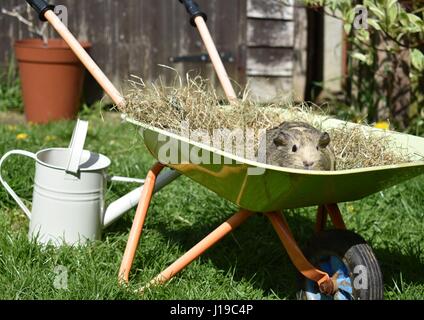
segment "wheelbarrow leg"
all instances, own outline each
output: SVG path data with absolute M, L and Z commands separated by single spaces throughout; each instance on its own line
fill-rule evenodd
M 319 206 L 317 210 L 316 221 L 315 228 L 315 232 L 318 233 L 324 230 L 327 222 L 328 214 L 327 210 L 326 210 L 325 206 Z
M 149 171 L 146 178 L 140 199 L 133 222 L 122 261 L 119 272 L 119 281 L 122 282 L 128 283 L 129 275 L 134 259 L 145 220 L 155 186 L 156 178 L 165 166 L 157 162 Z
M 330 216 L 331 220 L 333 224 L 336 229 L 345 230 L 346 230 L 346 226 L 345 224 L 339 208 L 337 204 L 329 204 L 325 206 Z
M 165 283 L 173 277 L 184 268 L 227 235 L 234 230 L 249 218 L 254 213 L 244 210 L 243 210 L 231 216 L 232 217 L 222 224 L 192 248 L 152 280 L 143 288 L 140 290 L 142 291 L 151 286 Z
M 346 230 L 346 226 L 338 206 L 337 204 L 331 204 L 327 205 L 323 205 L 318 207 L 316 219 L 315 232 L 318 233 L 324 230 L 327 220 L 328 215 L 330 215 L 331 220 L 333 224 L 336 229 L 345 230 Z
M 328 274 L 317 269 L 307 260 L 298 246 L 283 215 L 278 212 L 265 213 L 270 220 L 273 226 L 284 246 L 291 260 L 297 269 L 307 278 L 317 283 L 321 291 L 326 294 L 333 294 L 336 289 L 336 285 L 335 284 Z

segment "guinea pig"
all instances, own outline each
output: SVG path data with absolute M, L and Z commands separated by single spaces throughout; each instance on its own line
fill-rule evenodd
M 266 130 L 266 163 L 277 166 L 309 170 L 335 170 L 335 156 L 331 144 L 330 135 L 326 132 L 322 132 L 307 123 L 301 122 L 283 122 L 280 126 Z M 263 149 L 265 141 L 262 141 L 258 147 Z

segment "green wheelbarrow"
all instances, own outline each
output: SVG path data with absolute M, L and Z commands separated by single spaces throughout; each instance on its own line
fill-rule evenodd
M 347 230 L 337 204 L 361 199 L 424 173 L 424 138 L 369 127 L 333 119 L 327 119 L 321 122 L 324 130 L 347 126 L 358 127 L 373 134 L 388 137 L 395 146 L 404 150 L 415 157 L 413 162 L 395 165 L 336 171 L 312 171 L 277 167 L 244 159 L 232 154 L 189 139 L 142 123 L 123 115 L 123 119 L 141 128 L 142 135 L 147 149 L 160 162 L 149 173 L 145 186 L 146 190 L 154 187 L 155 178 L 165 165 L 188 177 L 226 199 L 239 206 L 241 210 L 220 226 L 154 279 L 149 285 L 167 281 L 218 241 L 241 224 L 254 213 L 263 213 L 269 218 L 295 266 L 304 277 L 304 284 L 299 294 L 302 299 L 383 299 L 383 283 L 379 264 L 371 248 L 361 236 Z M 285 209 L 297 208 L 317 206 L 316 235 L 310 240 L 311 245 L 303 253 L 298 246 L 281 211 Z M 143 219 L 135 222 L 140 234 L 142 225 L 152 194 L 146 192 L 142 197 L 139 208 L 144 208 L 142 212 Z M 120 274 L 126 281 L 132 261 L 124 255 Z M 171 148 L 178 151 L 178 161 L 173 163 L 165 156 Z M 324 230 L 328 214 L 334 226 L 334 230 Z M 207 161 L 195 163 L 189 159 L 194 153 Z M 127 253 L 132 252 L 137 245 L 131 241 L 131 236 Z

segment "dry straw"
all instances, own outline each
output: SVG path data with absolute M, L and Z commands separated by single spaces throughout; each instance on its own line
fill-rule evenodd
M 276 126 L 285 121 L 304 121 L 320 129 L 323 117 L 316 117 L 325 113 L 315 105 L 309 105 L 305 103 L 297 105 L 287 99 L 279 99 L 265 106 L 257 103 L 250 99 L 247 91 L 245 91 L 243 97 L 231 108 L 222 104 L 221 98 L 207 81 L 199 77 L 191 78 L 187 75 L 186 79 L 177 78 L 172 86 L 166 86 L 160 81 L 146 85 L 141 78 L 133 77 L 130 88 L 125 97 L 127 104 L 119 110 L 143 123 L 172 132 L 179 132 L 183 121 L 190 124 L 190 130 L 203 130 L 209 132 L 211 137 L 215 129 L 253 129 L 256 133 L 261 129 L 268 129 Z M 347 126 L 329 130 L 337 160 L 337 170 L 369 167 L 402 163 L 410 161 L 410 157 L 406 152 L 394 147 L 389 135 L 373 134 L 367 130 Z

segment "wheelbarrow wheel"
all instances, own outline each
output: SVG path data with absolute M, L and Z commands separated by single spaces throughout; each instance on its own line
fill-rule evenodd
M 298 298 L 304 300 L 383 300 L 383 284 L 381 271 L 377 260 L 371 248 L 362 237 L 353 232 L 344 230 L 329 230 L 317 234 L 311 239 L 309 244 L 304 253 L 311 263 L 319 269 L 328 273 L 337 283 L 337 292 L 332 296 L 325 295 L 320 292 L 317 284 L 301 275 L 301 289 L 298 294 Z

